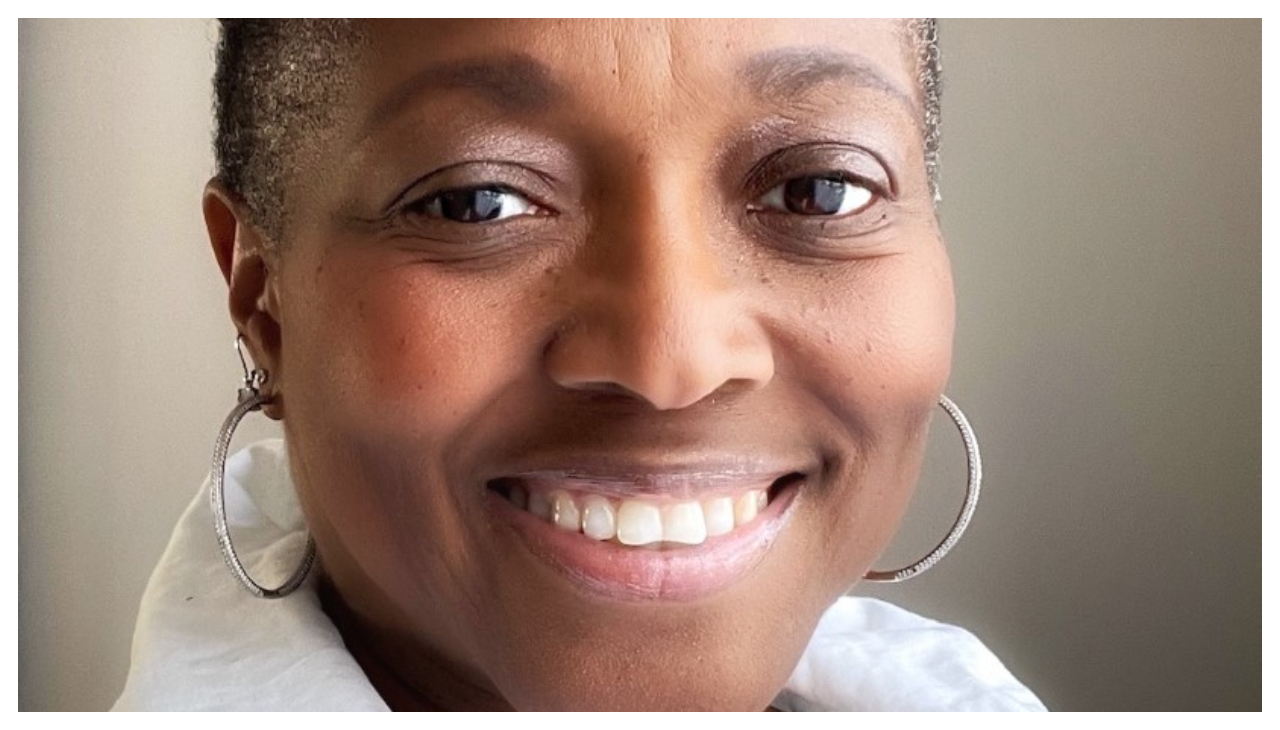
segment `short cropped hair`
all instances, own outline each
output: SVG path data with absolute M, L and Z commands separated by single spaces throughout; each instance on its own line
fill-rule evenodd
M 221 20 L 214 84 L 216 178 L 247 206 L 252 222 L 261 230 L 270 246 L 282 242 L 288 223 L 284 196 L 289 175 L 306 167 L 315 142 L 332 128 L 333 117 L 353 83 L 348 69 L 363 37 L 352 21 L 291 19 L 281 20 Z M 936 19 L 912 19 L 903 24 L 904 38 L 916 59 L 917 81 L 923 104 L 922 117 L 926 171 L 935 203 L 939 200 L 938 171 L 941 75 Z

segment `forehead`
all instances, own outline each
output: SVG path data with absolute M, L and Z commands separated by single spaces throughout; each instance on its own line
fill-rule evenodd
M 464 92 L 512 112 L 567 112 L 604 117 L 619 116 L 659 124 L 682 121 L 676 117 L 702 114 L 750 104 L 796 105 L 835 89 L 872 91 L 912 120 L 920 117 L 913 42 L 901 21 L 654 20 L 632 21 L 470 21 L 434 20 L 430 21 L 374 21 L 365 28 L 368 42 L 356 94 L 366 127 L 375 127 L 416 104 L 422 96 Z

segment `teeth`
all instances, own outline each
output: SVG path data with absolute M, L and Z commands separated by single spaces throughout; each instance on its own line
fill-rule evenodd
M 750 522 L 755 519 L 759 511 L 759 499 L 757 495 L 760 494 L 759 490 L 752 490 L 743 494 L 737 499 L 734 509 L 736 525 L 741 526 Z
M 521 486 L 512 486 L 507 497 L 515 505 L 552 524 L 561 531 L 578 532 L 597 541 L 615 540 L 623 545 L 638 546 L 664 542 L 699 545 L 709 537 L 721 536 L 752 522 L 768 506 L 768 493 L 757 488 L 735 496 L 722 495 L 705 500 L 662 504 L 640 499 L 632 499 L 615 502 L 599 494 L 575 495 L 563 489 L 550 492 L 530 491 Z
M 661 510 L 662 520 L 662 538 L 666 541 L 695 545 L 703 543 L 708 535 L 701 505 L 697 502 L 687 502 L 666 506 Z
M 551 502 L 546 495 L 539 492 L 535 492 L 528 495 L 527 504 L 527 510 L 531 513 L 545 520 L 551 521 L 553 510 Z
M 732 497 L 725 496 L 708 500 L 702 504 L 705 520 L 706 534 L 712 537 L 722 535 L 732 531 L 735 525 L 734 508 L 734 502 Z
M 617 513 L 617 540 L 625 545 L 638 546 L 663 540 L 663 523 L 660 509 L 655 505 L 635 500 L 624 500 Z
M 552 520 L 558 529 L 570 532 L 578 532 L 581 528 L 581 517 L 572 496 L 567 491 L 556 491 L 551 494 L 553 509 Z
M 597 540 L 609 540 L 615 537 L 617 530 L 617 520 L 614 508 L 606 498 L 596 495 L 590 495 L 584 499 L 582 511 L 582 530 L 585 535 Z

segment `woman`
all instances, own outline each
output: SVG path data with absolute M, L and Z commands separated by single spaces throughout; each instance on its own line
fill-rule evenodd
M 948 379 L 953 319 L 951 279 L 934 206 L 937 83 L 932 24 L 889 22 L 430 22 L 225 24 L 217 78 L 219 173 L 206 189 L 204 212 L 214 252 L 228 282 L 231 316 L 255 365 L 234 418 L 258 406 L 284 424 L 287 447 L 258 447 L 229 464 L 225 500 L 249 574 L 305 577 L 287 498 L 294 487 L 319 568 L 283 602 L 255 601 L 226 575 L 208 538 L 205 496 L 192 505 L 144 599 L 130 680 L 119 707 L 607 708 L 934 707 L 1038 708 L 1038 702 L 968 635 L 870 601 L 836 601 L 869 570 L 899 523 L 918 474 L 927 426 Z

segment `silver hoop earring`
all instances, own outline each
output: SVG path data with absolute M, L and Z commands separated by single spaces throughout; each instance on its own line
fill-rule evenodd
M 211 504 L 218 541 L 225 561 L 230 571 L 246 590 L 260 598 L 274 599 L 284 597 L 299 587 L 309 573 L 315 561 L 315 541 L 308 535 L 303 561 L 290 578 L 277 588 L 265 588 L 250 577 L 233 547 L 227 522 L 224 495 L 225 463 L 232 436 L 241 419 L 249 412 L 258 410 L 271 401 L 271 396 L 263 394 L 260 390 L 269 377 L 266 370 L 255 368 L 250 371 L 243 352 L 243 337 L 238 334 L 235 344 L 244 372 L 244 382 L 238 393 L 238 402 L 224 421 L 216 441 L 211 472 Z
M 896 583 L 915 577 L 937 564 L 958 542 L 966 529 L 976 509 L 979 497 L 982 475 L 981 458 L 976 436 L 964 413 L 944 394 L 940 399 L 939 404 L 953 420 L 962 437 L 967 455 L 968 475 L 966 498 L 956 519 L 946 536 L 934 549 L 921 559 L 903 568 L 892 571 L 869 571 L 864 578 L 873 582 Z

